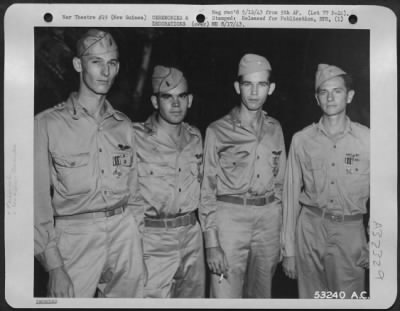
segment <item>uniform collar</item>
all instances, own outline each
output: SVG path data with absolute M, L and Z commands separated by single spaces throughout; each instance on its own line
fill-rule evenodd
M 237 127 L 242 127 L 242 122 L 240 118 L 240 107 L 236 106 L 231 110 L 229 114 L 230 120 L 232 123 L 234 129 Z M 262 110 L 260 115 L 259 118 L 258 122 L 265 122 L 267 119 L 267 112 L 263 110 Z
M 77 92 L 73 92 L 70 96 L 66 102 L 66 107 L 67 111 L 71 114 L 73 119 L 78 120 L 83 116 L 88 114 L 87 110 L 80 104 L 77 98 L 78 95 Z M 105 120 L 108 116 L 113 116 L 116 120 L 120 121 L 124 120 L 124 116 L 118 111 L 114 109 L 108 101 L 109 100 L 105 100 L 105 111 L 103 116 Z
M 148 134 L 150 135 L 154 135 L 156 134 L 159 127 L 159 124 L 157 118 L 157 112 L 154 112 L 144 123 L 144 127 Z M 190 134 L 195 136 L 199 136 L 199 133 L 192 127 L 188 124 L 184 122 L 182 122 L 182 131 L 186 131 Z
M 347 116 L 346 115 L 344 130 L 342 133 L 343 136 L 349 133 L 350 134 L 354 134 L 354 132 L 352 128 L 352 123 L 349 117 Z M 318 133 L 321 133 L 327 136 L 328 137 L 330 137 L 323 125 L 322 120 L 323 119 L 322 116 L 317 124 L 315 124 L 315 127 Z

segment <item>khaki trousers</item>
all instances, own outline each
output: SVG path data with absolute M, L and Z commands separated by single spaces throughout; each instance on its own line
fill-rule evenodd
M 100 284 L 103 297 L 121 298 L 143 297 L 143 269 L 142 245 L 135 219 L 126 210 L 124 213 L 110 217 L 75 220 L 58 218 L 55 226 L 58 237 L 58 245 L 67 272 L 72 280 L 76 297 L 93 297 L 102 275 L 106 272 L 108 283 Z
M 280 231 L 282 219 L 281 208 L 275 201 L 265 206 L 245 206 L 223 202 L 217 202 L 217 219 L 218 233 L 220 244 L 227 258 L 230 268 L 227 274 L 220 284 L 219 279 L 219 275 L 211 274 L 210 298 L 271 298 L 271 285 L 273 276 L 280 258 Z
M 365 271 L 359 264 L 369 258 L 368 250 L 365 232 L 362 220 L 351 221 L 347 222 L 335 222 L 317 215 L 303 207 L 298 221 L 296 240 L 296 265 L 298 273 L 299 298 L 314 298 L 322 292 L 330 291 L 344 296 L 349 299 L 354 292 L 359 296 L 364 291 Z
M 202 235 L 200 226 L 196 221 L 196 224 L 174 228 L 161 228 L 145 227 L 143 232 L 144 254 L 144 258 L 148 273 L 148 279 L 145 288 L 145 298 L 205 298 L 205 262 Z

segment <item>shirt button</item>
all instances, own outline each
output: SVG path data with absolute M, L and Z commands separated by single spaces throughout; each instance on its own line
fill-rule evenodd
M 102 152 L 102 148 L 99 148 L 99 152 Z
M 179 168 L 178 171 L 181 172 L 181 168 Z
M 108 191 L 104 191 L 104 194 L 107 195 L 108 193 Z
M 329 201 L 332 203 L 335 201 L 332 199 Z
M 335 165 L 335 163 L 330 164 L 332 165 L 333 168 Z
M 150 175 L 153 175 L 153 171 L 150 171 Z
M 104 174 L 104 169 L 103 170 L 102 168 L 101 173 Z
M 179 192 L 181 192 L 181 188 L 179 188 Z
M 358 171 L 358 168 L 355 168 L 355 171 Z
M 259 157 L 261 156 L 257 155 L 257 160 L 261 158 Z
M 336 145 L 335 145 L 332 147 L 336 149 Z
M 260 174 L 257 174 L 257 178 L 260 178 Z
M 74 167 L 76 163 L 74 162 L 72 162 L 70 163 L 72 167 Z
M 331 181 L 332 186 L 334 183 L 334 181 Z

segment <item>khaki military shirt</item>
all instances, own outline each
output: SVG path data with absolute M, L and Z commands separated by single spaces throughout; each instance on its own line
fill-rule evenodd
M 286 159 L 283 133 L 279 122 L 263 112 L 258 121 L 258 130 L 254 131 L 249 126 L 242 124 L 239 114 L 239 110 L 237 106 L 227 115 L 211 124 L 207 129 L 204 150 L 204 173 L 201 191 L 201 199 L 200 218 L 204 232 L 206 247 L 218 246 L 216 215 L 217 203 L 215 198 L 219 195 L 241 195 L 250 196 L 255 193 L 259 196 L 275 193 L 276 199 L 281 200 Z
M 130 194 L 135 191 L 134 169 L 135 165 L 134 140 L 130 120 L 123 114 L 113 109 L 111 105 L 106 101 L 103 119 L 99 123 L 87 113 L 77 100 L 77 94 L 73 92 L 67 101 L 55 107 L 42 112 L 35 117 L 34 130 L 35 159 L 34 164 L 35 238 L 35 255 L 47 270 L 63 265 L 55 240 L 54 216 L 72 215 L 89 212 L 110 209 L 127 204 Z
M 202 138 L 199 130 L 182 122 L 180 141 L 176 142 L 164 131 L 160 128 L 155 115 L 152 115 L 145 123 L 135 123 L 133 127 L 135 132 L 137 146 L 138 176 L 139 188 L 138 192 L 135 196 L 135 215 L 139 224 L 142 225 L 144 215 L 147 217 L 168 218 L 194 211 L 198 208 L 200 197 L 200 188 L 203 150 L 202 149 Z
M 366 205 L 369 196 L 370 178 L 370 136 L 368 128 L 357 123 L 352 122 L 347 117 L 344 133 L 331 139 L 323 127 L 321 118 L 318 124 L 314 124 L 297 133 L 293 137 L 288 159 L 284 190 L 283 203 L 284 210 L 283 219 L 282 243 L 284 256 L 295 256 L 294 246 L 296 221 L 300 211 L 301 205 L 311 206 L 338 212 L 346 215 L 363 214 L 367 212 Z

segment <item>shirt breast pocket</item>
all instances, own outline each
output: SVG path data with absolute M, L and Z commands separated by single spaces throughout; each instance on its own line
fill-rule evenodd
M 344 176 L 346 187 L 349 193 L 361 196 L 367 195 L 369 193 L 370 175 L 370 161 L 363 159 L 358 160 L 360 161 L 356 161 L 349 165 L 345 165 L 344 172 Z
M 89 163 L 90 155 L 88 151 L 84 153 L 63 155 L 53 153 L 52 156 L 54 166 L 56 173 L 57 179 L 61 188 L 60 190 L 64 192 L 67 195 L 75 195 L 84 194 L 90 192 L 91 188 L 91 176 L 89 167 Z
M 314 192 L 321 192 L 325 185 L 326 174 L 324 172 L 324 163 L 323 159 L 313 158 L 306 162 L 305 165 L 306 170 L 311 173 L 311 177 L 309 180 L 306 175 L 305 178 L 305 185 L 308 190 Z

